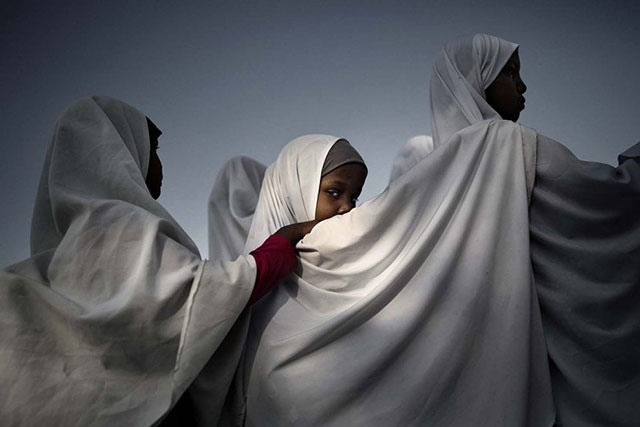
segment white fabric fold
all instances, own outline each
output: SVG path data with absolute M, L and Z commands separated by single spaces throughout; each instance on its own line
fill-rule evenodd
M 194 243 L 160 204 L 151 197 L 144 181 L 149 162 L 150 144 L 145 115 L 130 106 L 112 98 L 92 97 L 75 102 L 58 120 L 46 157 L 36 201 L 31 233 L 32 257 L 0 272 L 0 408 L 4 425 L 152 425 L 167 412 L 221 342 L 246 304 L 255 280 L 255 262 L 243 257 L 224 263 L 202 262 Z

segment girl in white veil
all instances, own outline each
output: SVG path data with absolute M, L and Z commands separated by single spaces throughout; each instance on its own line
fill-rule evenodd
M 0 408 L 3 423 L 10 425 L 26 424 L 57 425 L 153 425 L 172 407 L 221 342 L 255 293 L 257 270 L 272 267 L 253 256 L 243 256 L 231 261 L 202 261 L 195 245 L 168 212 L 155 199 L 159 196 L 163 170 L 156 153 L 158 130 L 140 111 L 116 99 L 95 96 L 75 102 L 58 120 L 45 160 L 35 204 L 31 233 L 32 257 L 0 271 Z M 294 266 L 296 261 L 291 243 L 287 241 Z
M 640 262 L 640 143 L 619 156 L 620 165 L 616 168 L 603 164 L 578 160 L 566 147 L 537 132 L 536 166 L 530 213 L 531 253 L 536 285 L 540 300 L 545 336 L 550 358 L 551 376 L 558 424 L 570 426 L 612 426 L 635 425 L 640 418 L 640 329 Z M 516 121 L 524 105 L 525 86 L 519 75 L 520 62 L 516 52 L 488 86 L 483 87 L 485 100 L 504 119 Z M 466 126 L 473 113 L 461 96 L 454 102 L 445 101 L 449 88 L 456 85 L 456 81 L 447 81 L 437 69 L 431 86 L 434 134 L 445 133 Z M 495 39 L 500 43 L 509 43 L 489 36 L 475 35 L 473 45 Z M 456 49 L 451 58 L 459 57 L 461 40 L 448 44 Z M 481 110 L 486 109 L 482 101 L 477 101 Z M 447 67 L 447 61 L 441 61 L 442 68 Z
M 558 423 L 563 426 L 627 426 L 640 424 L 640 299 L 640 142 L 618 156 L 619 167 L 577 159 L 564 145 L 538 133 L 536 175 L 530 210 L 531 253 L 536 284 L 541 306 L 545 338 L 550 358 L 551 375 Z

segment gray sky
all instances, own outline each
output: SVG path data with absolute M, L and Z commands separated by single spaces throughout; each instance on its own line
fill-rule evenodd
M 31 213 L 45 151 L 57 117 L 75 99 L 94 94 L 114 96 L 132 104 L 153 119 L 163 131 L 159 153 L 164 164 L 163 203 L 207 255 L 206 201 L 217 171 L 228 158 L 244 153 L 268 164 L 274 161 L 281 147 L 296 136 L 309 133 L 327 133 L 348 138 L 368 162 L 370 172 L 362 200 L 378 194 L 387 184 L 392 160 L 400 146 L 412 135 L 431 132 L 428 85 L 433 58 L 444 41 L 465 34 L 487 32 L 521 44 L 522 76 L 528 87 L 527 106 L 520 121 L 559 141 L 581 158 L 615 164 L 617 154 L 640 139 L 640 1 L 623 1 L 465 1 L 294 1 L 128 2 L 85 1 L 5 2 L 0 3 L 0 44 L 3 54 L 0 77 L 2 143 L 0 147 L 0 267 L 28 257 Z

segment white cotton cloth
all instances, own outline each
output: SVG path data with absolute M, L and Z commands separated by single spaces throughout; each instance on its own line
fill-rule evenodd
M 257 202 L 266 168 L 262 163 L 245 156 L 239 156 L 231 159 L 224 164 L 218 174 L 210 195 L 208 204 L 209 244 L 209 259 L 232 260 L 242 254 Z
M 538 134 L 538 160 L 530 213 L 531 254 L 542 313 L 544 331 L 550 358 L 552 384 L 559 425 L 571 427 L 594 426 L 631 426 L 640 423 L 640 300 L 640 142 L 619 157 L 622 163 L 616 168 L 600 163 L 580 161 L 564 145 Z
M 150 145 L 146 117 L 131 106 L 109 97 L 90 97 L 74 103 L 58 120 L 45 160 L 34 211 L 31 236 L 32 257 L 0 271 L 0 409 L 3 425 L 58 425 L 137 426 L 154 424 L 170 409 L 221 342 L 245 306 L 255 282 L 255 261 L 241 256 L 235 261 L 214 263 L 201 261 L 196 246 L 164 208 L 151 197 L 144 181 L 149 162 Z
M 389 182 L 392 182 L 405 173 L 421 161 L 425 157 L 433 151 L 434 147 L 432 137 L 428 135 L 417 135 L 410 138 L 400 150 L 393 161 Z
M 500 120 L 483 120 L 461 130 L 388 187 L 383 194 L 344 215 L 321 222 L 298 245 L 300 264 L 296 272 L 253 307 L 244 369 L 246 404 L 245 425 L 347 426 L 472 425 L 512 426 L 551 426 L 554 419 L 546 352 L 536 296 L 533 288 L 529 249 L 525 158 L 521 126 Z M 313 219 L 323 160 L 335 137 L 313 135 L 293 140 L 267 170 L 247 244 L 247 248 L 286 224 Z

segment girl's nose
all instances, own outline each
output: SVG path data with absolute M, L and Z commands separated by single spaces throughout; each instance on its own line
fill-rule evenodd
M 338 211 L 338 214 L 343 214 L 349 212 L 353 207 L 350 201 L 351 200 L 343 200 Z
M 527 88 L 527 87 L 523 80 L 520 77 L 519 81 L 518 88 L 520 94 L 524 94 L 526 92 Z

